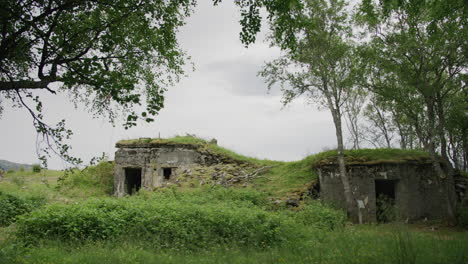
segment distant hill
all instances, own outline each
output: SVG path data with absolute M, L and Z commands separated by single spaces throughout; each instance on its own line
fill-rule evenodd
M 25 169 L 31 169 L 32 167 L 32 165 L 27 164 L 23 164 L 12 162 L 5 160 L 0 160 L 0 169 L 6 171 L 11 169 L 16 170 L 22 167 Z

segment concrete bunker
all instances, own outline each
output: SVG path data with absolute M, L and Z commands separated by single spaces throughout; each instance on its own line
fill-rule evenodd
M 445 179 L 438 177 L 429 160 L 420 161 L 378 162 L 367 163 L 363 162 L 347 162 L 346 168 L 350 181 L 352 195 L 356 205 L 350 213 L 350 219 L 357 222 L 360 214 L 363 222 L 402 220 L 435 219 L 445 219 L 449 217 L 449 201 L 455 200 L 455 193 L 452 185 Z M 345 209 L 346 205 L 343 186 L 341 180 L 338 165 L 332 162 L 315 166 L 319 175 L 320 197 L 324 201 Z
M 115 154 L 114 181 L 114 194 L 119 197 L 134 194 L 141 189 L 152 190 L 158 187 L 177 183 L 179 174 L 180 175 L 194 166 L 207 165 L 218 163 L 220 159 L 205 151 L 201 150 L 201 146 L 194 144 L 185 144 L 160 140 L 141 139 L 137 140 L 120 141 L 116 144 L 117 150 Z

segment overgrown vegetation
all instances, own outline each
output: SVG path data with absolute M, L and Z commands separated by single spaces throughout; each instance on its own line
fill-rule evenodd
M 106 161 L 104 160 L 94 166 L 89 166 L 82 170 L 75 169 L 66 172 L 63 176 L 59 178 L 59 182 L 58 189 L 66 189 L 70 190 L 75 189 L 81 189 L 85 188 L 89 191 L 92 190 L 95 194 L 104 194 L 111 195 L 113 192 L 113 183 L 114 171 L 113 162 Z
M 93 199 L 68 205 L 56 204 L 34 211 L 30 215 L 22 217 L 17 223 L 17 237 L 26 241 L 37 241 L 45 239 L 56 239 L 64 241 L 76 241 L 101 240 L 121 238 L 139 240 L 150 241 L 162 248 L 199 249 L 224 244 L 248 245 L 252 247 L 269 247 L 288 240 L 295 235 L 291 219 L 279 213 L 268 212 L 255 203 L 263 203 L 257 194 L 250 194 L 244 191 L 240 194 L 213 189 L 204 192 L 186 193 L 180 193 L 174 190 L 167 190 L 154 195 L 149 194 L 121 199 Z
M 222 263 L 316 263 L 339 264 L 347 263 L 354 264 L 372 264 L 379 263 L 388 264 L 401 263 L 430 264 L 443 263 L 464 264 L 467 260 L 468 240 L 466 235 L 453 233 L 435 234 L 412 230 L 400 225 L 388 225 L 386 226 L 371 226 L 349 227 L 335 231 L 328 231 L 312 228 L 302 229 L 303 236 L 295 238 L 278 246 L 263 248 L 251 248 L 247 245 L 226 247 L 225 245 L 214 246 L 206 250 L 191 251 L 183 249 L 161 249 L 151 241 L 137 240 L 92 241 L 84 243 L 66 243 L 55 241 L 42 242 L 33 247 L 27 248 L 11 243 L 0 243 L 0 263 L 58 263 L 94 263 L 98 264 L 133 263 L 211 263 L 215 264 Z
M 346 222 L 345 213 L 311 199 L 303 199 L 305 194 L 317 179 L 312 167 L 333 161 L 336 151 L 328 151 L 294 162 L 264 161 L 238 156 L 244 162 L 195 168 L 179 182 L 150 192 L 142 190 L 136 195 L 117 199 L 108 196 L 112 191 L 113 164 L 106 161 L 87 168 L 66 173 L 62 172 L 43 170 L 39 173 L 29 171 L 6 173 L 0 183 L 0 215 L 9 217 L 0 230 L 0 263 L 206 263 L 425 263 L 467 263 L 468 236 L 463 232 L 445 231 L 425 232 L 410 226 L 380 225 L 349 226 Z M 347 159 L 362 162 L 398 162 L 403 160 L 424 161 L 426 154 L 422 152 L 384 149 L 351 151 L 345 153 Z M 246 184 L 234 184 L 228 189 L 214 180 L 208 180 L 214 172 L 225 175 L 226 179 L 240 175 L 239 170 L 250 171 L 266 167 L 264 171 Z M 189 137 L 177 137 L 180 142 L 198 142 L 203 147 L 212 149 L 214 144 Z M 300 207 L 288 208 L 284 201 L 290 198 L 301 199 Z M 15 177 L 23 180 L 21 185 L 15 184 Z M 467 216 L 460 210 L 460 220 Z M 41 206 L 46 197 L 49 204 Z M 423 227 L 429 231 L 433 227 Z
M 396 163 L 409 161 L 420 162 L 429 162 L 429 156 L 427 152 L 421 150 L 405 149 L 400 149 L 382 148 L 380 149 L 365 149 L 345 150 L 344 152 L 346 164 L 361 163 L 365 164 L 380 163 Z M 325 151 L 313 156 L 311 161 L 315 167 L 320 164 L 335 163 L 337 162 L 337 151 L 333 150 L 329 151 Z
M 45 198 L 40 196 L 29 196 L 21 197 L 16 195 L 10 194 L 5 193 L 0 191 L 0 226 L 7 226 L 16 221 L 19 216 L 29 212 L 40 207 L 45 204 Z
M 117 144 L 122 146 L 129 145 L 142 145 L 146 144 L 163 145 L 191 145 L 195 147 L 200 151 L 204 151 L 218 155 L 233 161 L 238 162 L 248 163 L 254 165 L 264 166 L 278 164 L 278 162 L 274 161 L 266 160 L 262 160 L 254 158 L 241 155 L 230 150 L 217 145 L 217 143 L 213 140 L 210 141 L 193 135 L 188 135 L 186 136 L 177 136 L 170 138 L 144 138 L 136 139 L 120 140 Z

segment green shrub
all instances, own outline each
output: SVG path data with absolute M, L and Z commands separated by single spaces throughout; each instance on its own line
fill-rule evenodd
M 35 173 L 40 173 L 42 168 L 41 167 L 39 164 L 33 164 L 32 167 L 32 171 Z
M 309 226 L 313 226 L 321 229 L 330 230 L 334 230 L 340 228 L 344 226 L 346 220 L 346 216 L 344 212 L 339 210 L 334 209 L 323 204 L 317 201 L 311 201 L 305 205 L 303 209 L 299 211 L 295 214 L 295 218 L 298 222 Z
M 35 211 L 28 215 L 21 217 L 17 224 L 17 236 L 26 241 L 34 241 L 42 239 L 57 239 L 67 241 L 79 241 L 123 238 L 150 241 L 162 248 L 203 248 L 215 245 L 231 243 L 256 247 L 264 247 L 283 242 L 293 234 L 291 220 L 283 215 L 265 211 L 255 206 L 243 206 L 251 202 L 225 202 L 213 201 L 209 203 L 200 203 L 196 195 L 192 196 L 188 195 L 182 196 L 176 199 L 167 194 L 167 198 L 157 199 L 153 197 L 133 197 L 118 199 L 109 198 L 98 200 L 93 200 L 67 205 L 59 204 L 51 205 Z M 190 199 L 195 196 L 194 202 Z
M 16 221 L 17 217 L 21 215 L 29 212 L 41 206 L 45 203 L 45 199 L 41 197 L 29 197 L 23 198 L 9 194 L 4 193 L 0 191 L 0 226 L 7 226 Z
M 19 187 L 21 187 L 25 184 L 26 180 L 24 175 L 20 174 L 15 174 L 11 176 L 11 181 L 16 185 Z
M 396 209 L 394 200 L 389 197 L 385 195 L 382 194 L 377 197 L 376 202 L 377 211 L 376 214 L 377 221 L 383 223 L 396 221 L 397 219 L 397 211 Z
M 102 161 L 97 165 L 93 166 L 89 166 L 82 170 L 72 170 L 66 173 L 63 177 L 59 179 L 60 183 L 59 189 L 65 187 L 72 188 L 76 188 L 83 187 L 85 188 L 94 187 L 99 189 L 103 192 L 107 194 L 113 194 L 113 187 L 114 167 L 113 163 L 106 161 Z

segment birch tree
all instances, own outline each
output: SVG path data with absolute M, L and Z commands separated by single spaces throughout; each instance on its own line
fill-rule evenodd
M 355 72 L 353 68 L 353 46 L 349 39 L 351 31 L 349 19 L 345 10 L 345 2 L 341 0 L 304 0 L 302 5 L 290 11 L 291 17 L 295 17 L 291 24 L 295 31 L 294 36 L 294 43 L 284 46 L 281 38 L 277 38 L 274 25 L 272 22 L 273 37 L 271 37 L 272 45 L 283 47 L 285 55 L 266 64 L 260 73 L 266 80 L 270 88 L 276 83 L 280 83 L 283 94 L 283 104 L 288 104 L 295 99 L 303 95 L 320 107 L 325 107 L 330 111 L 335 127 L 340 175 L 344 188 L 344 192 L 348 214 L 353 215 L 357 207 L 352 194 L 350 184 L 345 165 L 342 118 L 344 113 L 344 105 L 354 86 Z

